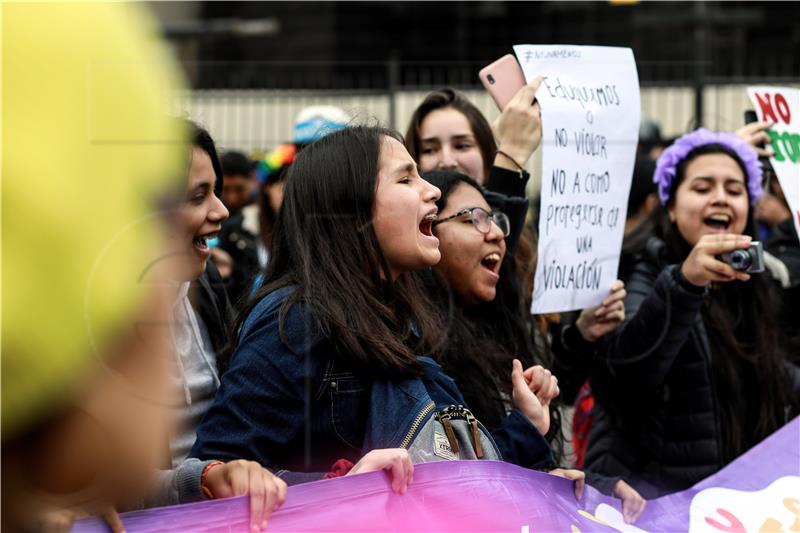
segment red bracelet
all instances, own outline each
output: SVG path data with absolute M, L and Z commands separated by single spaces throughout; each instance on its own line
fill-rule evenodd
M 330 471 L 324 475 L 323 479 L 330 479 L 345 476 L 353 468 L 354 464 L 350 461 L 342 458 L 336 461 L 332 466 Z
M 215 497 L 211 490 L 206 486 L 206 482 L 207 476 L 209 472 L 212 468 L 216 466 L 226 464 L 221 461 L 213 461 L 205 466 L 202 472 L 200 480 L 200 487 L 205 496 L 209 499 L 215 499 Z

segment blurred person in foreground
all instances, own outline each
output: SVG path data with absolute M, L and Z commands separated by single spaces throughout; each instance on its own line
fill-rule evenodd
M 176 354 L 174 303 L 184 301 L 186 282 L 204 273 L 206 220 L 196 218 L 213 194 L 214 169 L 202 150 L 188 150 L 186 125 L 162 114 L 179 80 L 163 46 L 149 36 L 156 33 L 138 7 L 125 4 L 7 4 L 3 6 L 4 116 L 4 149 L 2 197 L 3 226 L 2 451 L 2 525 L 4 531 L 66 531 L 81 516 L 101 513 L 115 532 L 125 529 L 115 509 L 140 500 L 152 492 L 158 466 L 169 462 L 174 407 L 184 405 L 175 377 L 188 374 Z M 272 476 L 258 465 L 240 463 L 220 465 L 206 480 L 206 489 L 216 497 L 250 493 L 252 530 L 258 530 L 277 501 L 267 482 Z M 43 146 L 48 148 L 49 158 L 39 158 Z
M 170 263 L 157 261 L 164 253 L 164 218 L 156 214 L 172 204 L 186 160 L 184 136 L 176 122 L 161 114 L 169 91 L 180 86 L 175 69 L 162 45 L 150 36 L 157 33 L 139 7 L 125 4 L 6 4 L 2 6 L 3 62 L 3 141 L 2 226 L 3 230 L 2 443 L 2 531 L 67 531 L 75 518 L 88 514 L 104 514 L 117 532 L 123 528 L 112 507 L 147 491 L 171 426 L 167 408 L 176 395 L 169 378 L 172 360 L 167 332 L 169 302 L 175 296 Z

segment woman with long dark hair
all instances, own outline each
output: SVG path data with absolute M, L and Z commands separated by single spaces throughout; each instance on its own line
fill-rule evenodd
M 471 408 L 488 427 L 496 427 L 505 416 L 505 405 L 509 402 L 511 390 L 507 378 L 508 370 L 517 357 L 526 368 L 542 363 L 533 346 L 519 285 L 515 275 L 514 261 L 506 257 L 507 248 L 505 238 L 510 226 L 509 218 L 503 212 L 490 207 L 479 184 L 471 178 L 454 171 L 435 171 L 422 174 L 424 178 L 439 188 L 443 192 L 437 203 L 440 215 L 434 223 L 434 233 L 440 241 L 441 260 L 435 269 L 423 274 L 428 291 L 438 309 L 444 340 L 436 352 L 446 371 L 456 380 Z M 551 425 L 551 433 L 557 433 L 557 424 Z
M 725 259 L 725 254 L 751 249 L 755 235 L 752 206 L 761 194 L 761 171 L 755 151 L 736 136 L 701 129 L 679 138 L 658 160 L 655 177 L 662 205 L 652 216 L 653 237 L 643 241 L 627 284 L 627 321 L 606 339 L 605 358 L 596 361 L 591 384 L 599 404 L 586 456 L 586 467 L 611 475 L 626 475 L 645 496 L 655 496 L 683 489 L 720 469 L 784 424 L 797 409 L 800 380 L 798 368 L 786 362 L 775 291 L 768 274 L 736 270 Z
M 510 228 L 509 218 L 501 211 L 492 209 L 481 187 L 473 179 L 453 171 L 424 173 L 424 177 L 441 190 L 441 197 L 437 202 L 440 214 L 434 225 L 434 233 L 440 241 L 441 260 L 433 271 L 423 275 L 441 320 L 445 340 L 434 352 L 446 373 L 455 379 L 473 413 L 490 428 L 498 427 L 512 404 L 513 389 L 507 379 L 508 369 L 515 365 L 526 368 L 534 389 L 542 402 L 549 405 L 550 428 L 546 435 L 554 450 L 554 466 L 561 463 L 562 441 L 559 412 L 550 403 L 559 393 L 559 389 L 540 388 L 539 384 L 551 378 L 550 364 L 534 346 L 526 309 L 513 258 L 507 258 L 505 240 Z M 577 330 L 579 335 L 598 335 L 616 327 L 624 315 L 622 300 L 625 291 L 620 289 L 609 296 L 605 305 L 582 313 Z M 644 501 L 622 480 L 589 475 L 587 480 L 598 489 L 622 498 L 625 519 L 632 523 L 643 509 Z M 556 344 L 563 349 L 579 349 L 574 345 L 556 338 Z M 592 350 L 590 343 L 583 341 L 587 351 Z
M 195 431 L 212 402 L 227 365 L 225 347 L 231 311 L 225 290 L 216 268 L 208 261 L 212 251 L 207 242 L 217 235 L 228 213 L 220 198 L 223 179 L 222 169 L 214 141 L 208 131 L 194 123 L 186 121 L 185 126 L 189 134 L 189 161 L 184 180 L 184 197 L 175 208 L 168 232 L 169 253 L 164 257 L 171 265 L 179 292 L 173 304 L 169 330 L 175 354 L 175 384 L 182 392 L 171 410 L 178 427 L 168 438 L 169 460 L 157 473 L 155 486 L 144 502 L 147 506 L 171 505 L 213 498 L 249 495 L 253 531 L 264 527 L 272 510 L 283 502 L 286 494 L 286 484 L 254 461 L 221 461 L 212 456 L 203 461 L 187 457 L 195 438 Z
M 620 322 L 625 313 L 620 301 L 624 295 L 624 285 L 620 282 L 615 283 L 606 302 L 607 308 L 585 310 L 575 322 L 561 326 L 551 338 L 548 334 L 550 323 L 559 321 L 559 315 L 532 316 L 529 311 L 536 263 L 536 235 L 532 226 L 525 223 L 529 205 L 524 193 L 530 175 L 523 169 L 541 140 L 540 108 L 534 97 L 541 81 L 537 79 L 520 89 L 502 112 L 497 122 L 497 141 L 491 127 L 479 109 L 462 94 L 448 87 L 429 93 L 412 114 L 406 137 L 406 146 L 424 173 L 435 172 L 441 177 L 448 173 L 468 176 L 480 185 L 481 192 L 492 209 L 503 212 L 509 220 L 508 233 L 504 239 L 508 261 L 502 261 L 496 306 L 520 314 L 503 313 L 500 318 L 510 321 L 502 324 L 485 323 L 480 326 L 490 338 L 492 328 L 501 328 L 495 336 L 513 340 L 511 354 L 518 354 L 525 364 L 537 363 L 552 369 L 555 355 L 566 352 L 589 358 L 596 348 L 595 342 Z M 462 390 L 470 396 L 467 380 L 477 383 L 482 376 L 465 376 Z M 471 342 L 463 325 L 454 323 L 454 327 L 462 330 L 457 338 L 466 343 Z M 452 355 L 463 361 L 470 353 L 481 354 L 480 350 L 466 350 Z M 567 383 L 571 399 L 583 380 L 575 386 L 570 378 Z M 451 176 L 444 178 L 452 187 L 462 183 Z M 497 401 L 478 394 L 476 389 L 477 402 Z M 526 332 L 528 339 L 522 340 L 519 333 Z M 556 420 L 554 429 L 561 424 Z M 561 433 L 553 431 L 552 437 Z
M 558 314 L 531 316 L 529 312 L 536 261 L 536 233 L 532 225 L 525 223 L 529 205 L 525 190 L 530 175 L 524 168 L 541 141 L 541 126 L 539 105 L 534 96 L 541 82 L 538 78 L 519 90 L 503 110 L 496 123 L 497 141 L 491 126 L 478 108 L 462 94 L 448 87 L 429 93 L 412 114 L 406 136 L 406 147 L 424 172 L 453 172 L 468 176 L 480 184 L 482 193 L 491 207 L 508 215 L 509 230 L 505 240 L 507 254 L 517 265 L 502 267 L 518 279 L 512 286 L 510 277 L 501 292 L 517 291 L 524 305 L 523 311 L 529 333 L 542 353 L 539 362 L 548 366 L 553 366 L 547 334 L 550 322 L 559 320 Z M 611 320 L 599 320 L 593 314 L 598 309 L 590 309 L 576 323 L 559 328 L 554 351 L 565 349 L 588 354 L 595 349 L 594 342 L 608 332 L 613 324 Z M 622 297 L 623 285 L 618 282 L 610 290 L 615 295 L 606 301 L 609 306 Z M 621 322 L 621 314 L 614 315 Z
M 371 449 L 401 449 L 399 456 L 416 462 L 439 459 L 492 457 L 532 467 L 548 461 L 551 452 L 541 435 L 548 431 L 545 409 L 518 368 L 512 375 L 514 410 L 491 435 L 468 412 L 460 390 L 431 358 L 419 356 L 439 344 L 439 320 L 411 272 L 433 266 L 440 260 L 439 242 L 432 232 L 439 190 L 418 176 L 417 167 L 395 132 L 378 128 L 352 127 L 328 135 L 302 150 L 292 165 L 273 237 L 273 248 L 263 288 L 238 320 L 236 348 L 215 402 L 200 428 L 192 454 L 199 458 L 253 459 L 274 470 L 289 483 L 322 479 L 341 458 L 353 464 Z M 553 380 L 543 386 L 555 387 Z

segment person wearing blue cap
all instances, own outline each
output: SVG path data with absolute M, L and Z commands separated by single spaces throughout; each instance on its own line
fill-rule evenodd
M 343 110 L 335 106 L 325 105 L 319 106 L 311 106 L 303 109 L 297 116 L 295 120 L 293 132 L 293 142 L 298 145 L 306 145 L 328 134 L 346 127 L 351 121 L 351 117 Z

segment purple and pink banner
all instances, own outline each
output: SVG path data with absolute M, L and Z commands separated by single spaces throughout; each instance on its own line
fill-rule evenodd
M 511 533 L 556 532 L 576 533 L 592 531 L 738 533 L 800 532 L 800 419 L 799 417 L 719 472 L 687 490 L 650 501 L 635 525 L 624 525 L 618 500 L 606 497 L 587 485 L 580 502 L 575 500 L 571 481 L 501 462 L 481 461 L 447 461 L 417 465 L 413 482 L 404 496 L 392 492 L 387 473 L 377 472 L 311 483 L 291 487 L 284 505 L 270 517 L 268 532 L 293 531 L 414 531 L 503 531 Z M 122 514 L 126 531 L 147 533 L 170 531 L 214 532 L 247 532 L 249 511 L 246 496 Z M 74 533 L 106 533 L 107 527 L 97 518 L 80 521 L 73 529 Z

